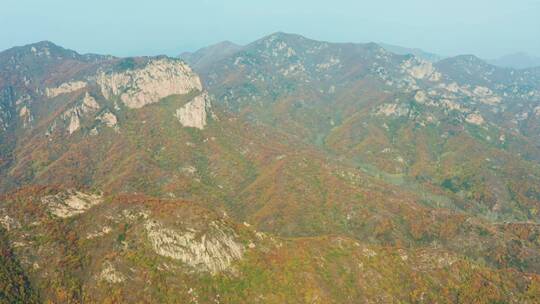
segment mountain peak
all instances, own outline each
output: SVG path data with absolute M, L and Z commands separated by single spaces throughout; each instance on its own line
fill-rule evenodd
M 454 60 L 465 63 L 465 62 L 470 63 L 482 64 L 486 64 L 485 61 L 475 55 L 471 54 L 465 54 L 463 55 L 459 55 L 454 57 L 453 56 Z
M 52 42 L 52 41 L 47 40 L 44 40 L 40 41 L 26 45 L 24 46 L 27 47 L 33 47 L 31 46 L 38 47 L 50 47 L 63 48 L 58 45 Z
M 243 47 L 230 41 L 223 41 L 200 49 L 194 52 L 185 52 L 179 55 L 178 57 L 184 60 L 195 69 L 203 68 L 209 64 L 225 57 L 234 53 Z
M 224 41 L 219 42 L 213 45 L 215 47 L 241 47 L 241 45 L 235 43 L 228 40 L 224 40 Z
M 14 56 L 19 58 L 26 57 L 56 58 L 77 58 L 82 56 L 75 51 L 68 49 L 62 47 L 50 41 L 45 40 L 21 46 L 14 47 L 4 51 L 0 53 L 0 55 L 7 55 L 9 58 Z
M 440 61 L 438 62 L 442 65 L 446 65 L 448 64 L 452 65 L 467 66 L 472 66 L 486 68 L 490 66 L 487 62 L 476 56 L 471 54 L 465 54 L 447 58 Z
M 42 50 L 47 49 L 52 52 L 70 52 L 79 54 L 77 52 L 73 50 L 67 49 L 51 41 L 47 40 L 42 40 L 44 41 L 40 41 L 33 43 L 21 46 L 21 48 L 27 49 L 31 49 Z
M 289 33 L 278 31 L 264 37 L 258 40 L 259 41 L 281 41 L 290 42 L 299 41 L 303 41 L 312 40 L 302 36 L 302 35 Z

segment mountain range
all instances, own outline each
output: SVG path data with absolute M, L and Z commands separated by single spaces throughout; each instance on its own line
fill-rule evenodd
M 204 64 L 197 61 L 206 62 L 215 61 L 218 56 L 229 55 L 233 52 L 239 50 L 242 46 L 229 41 L 225 41 L 200 49 L 195 52 L 184 52 L 178 56 L 194 64 Z M 518 53 L 509 54 L 493 59 L 488 59 L 484 61 L 494 66 L 517 69 L 525 69 L 529 68 L 540 67 L 540 58 L 523 52 L 516 52 Z M 418 58 L 424 60 L 434 63 L 441 60 L 450 57 L 425 51 L 419 48 L 411 48 L 379 42 L 377 44 L 386 50 L 395 54 L 402 55 L 413 55 Z
M 540 66 L 540 57 L 532 56 L 526 53 L 518 52 L 520 53 L 509 54 L 496 59 L 489 60 L 488 62 L 491 64 L 503 67 L 505 67 L 521 69 Z
M 166 56 L 121 58 L 90 54 L 85 56 L 45 41 L 0 52 L 0 302 L 100 303 L 133 302 L 199 303 L 538 303 L 540 290 L 540 68 L 500 68 L 469 54 L 436 60 L 375 44 L 329 43 L 287 33 L 274 33 L 244 46 L 226 42 L 172 58 Z

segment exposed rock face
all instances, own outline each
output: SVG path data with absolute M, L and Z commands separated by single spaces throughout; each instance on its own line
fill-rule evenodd
M 73 133 L 80 128 L 80 119 L 84 114 L 93 112 L 97 111 L 100 107 L 94 98 L 86 92 L 86 93 L 82 100 L 82 104 L 74 107 L 64 112 L 62 116 L 64 120 L 69 121 L 67 129 L 70 134 L 74 134 Z
M 124 282 L 126 278 L 125 277 L 122 273 L 116 270 L 113 265 L 109 262 L 105 262 L 104 265 L 103 269 L 100 274 L 99 278 L 103 281 L 113 284 L 118 283 Z
M 484 123 L 484 119 L 483 118 L 480 114 L 476 113 L 471 113 L 466 117 L 466 121 L 469 123 L 477 125 L 481 125 Z
M 31 113 L 29 108 L 26 105 L 22 107 L 19 112 L 19 116 L 23 124 L 23 128 L 25 128 L 30 125 L 30 124 L 33 120 L 33 117 Z
M 326 70 L 330 69 L 330 68 L 340 64 L 340 62 L 341 62 L 339 58 L 332 56 L 327 60 L 329 61 L 322 63 L 316 65 L 317 69 L 322 70 Z
M 93 194 L 89 194 L 77 191 L 65 191 L 67 192 L 62 192 L 55 195 L 44 196 L 41 201 L 46 204 L 49 211 L 54 215 L 58 217 L 65 218 L 71 217 L 83 213 L 92 207 L 103 202 L 103 199 L 101 195 Z
M 84 97 L 83 98 L 83 110 L 86 111 L 96 110 L 99 109 L 99 105 L 96 101 L 94 97 L 93 97 L 87 92 L 86 92 Z
M 415 95 L 415 97 L 414 97 L 417 102 L 422 103 L 426 102 L 427 98 L 426 93 L 423 91 L 418 91 Z
M 218 221 L 214 221 L 209 224 L 208 229 L 203 232 L 188 228 L 184 230 L 166 228 L 163 224 L 152 220 L 148 220 L 145 225 L 148 238 L 155 252 L 160 255 L 181 261 L 186 264 L 192 267 L 197 271 L 203 271 L 215 273 L 229 269 L 233 261 L 241 258 L 245 250 L 243 244 L 237 242 L 235 232 L 230 228 Z
M 52 98 L 62 94 L 70 93 L 85 88 L 87 85 L 87 83 L 82 81 L 73 81 L 75 82 L 70 82 L 64 83 L 59 86 L 55 88 L 47 88 L 45 92 L 47 97 Z
M 117 118 L 113 113 L 109 112 L 104 112 L 104 113 L 97 118 L 97 119 L 101 121 L 108 127 L 109 127 L 113 128 L 117 126 Z
M 441 77 L 440 73 L 436 71 L 431 62 L 420 60 L 415 58 L 406 61 L 401 65 L 402 69 L 415 79 L 426 79 L 430 81 L 439 81 Z
M 175 115 L 183 126 L 188 127 L 192 127 L 200 129 L 204 128 L 206 124 L 207 113 L 206 109 L 210 107 L 206 93 L 203 93 L 192 100 L 177 110 Z
M 452 110 L 454 110 L 462 112 L 467 112 L 468 110 L 469 109 L 465 108 L 460 104 L 454 101 L 450 100 L 442 100 L 441 103 L 441 105 L 447 109 Z
M 158 102 L 162 98 L 176 94 L 186 94 L 193 90 L 202 90 L 201 82 L 198 76 L 185 64 L 181 61 L 167 58 L 153 59 L 141 68 L 119 72 L 106 73 L 102 72 L 96 77 L 96 81 L 99 86 L 104 97 L 109 100 L 112 96 L 119 96 L 121 101 L 129 108 L 141 108 L 146 105 Z
M 501 97 L 500 97 L 493 93 L 490 89 L 485 87 L 477 86 L 473 91 L 474 97 L 484 104 L 492 105 L 496 105 L 500 103 L 502 101 Z
M 9 125 L 10 116 L 11 116 L 7 109 L 4 108 L 2 104 L 0 104 L 0 132 L 2 132 L 6 131 Z
M 17 220 L 14 219 L 7 215 L 3 216 L 5 217 L 0 217 L 0 226 L 3 226 L 7 231 L 11 231 L 9 230 L 13 229 L 21 227 Z
M 69 117 L 69 121 L 68 130 L 69 134 L 73 134 L 80 126 L 80 120 L 77 112 L 73 111 L 74 112 L 69 112 L 66 117 Z
M 392 103 L 388 104 L 384 104 L 378 107 L 375 115 L 394 116 L 402 116 L 406 115 L 409 111 L 407 107 L 403 104 L 397 104 Z
M 105 226 L 101 228 L 102 229 L 92 233 L 89 233 L 86 237 L 86 239 L 92 239 L 96 238 L 101 237 L 108 234 L 112 231 L 112 228 L 108 226 Z

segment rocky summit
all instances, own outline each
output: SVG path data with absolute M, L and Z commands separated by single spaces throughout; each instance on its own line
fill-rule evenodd
M 174 58 L 165 56 L 124 58 L 91 54 L 83 55 L 46 41 L 5 50 L 0 55 L 0 303 L 540 303 L 540 68 L 502 68 L 470 55 L 443 57 L 388 45 L 323 42 L 280 31 L 243 46 L 225 42 Z

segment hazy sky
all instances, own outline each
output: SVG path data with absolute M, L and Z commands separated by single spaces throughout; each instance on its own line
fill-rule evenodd
M 540 0 L 379 0 L 375 1 L 343 0 L 320 1 L 316 0 L 230 0 L 224 1 L 204 0 L 176 1 L 170 0 L 132 1 L 122 0 L 0 0 L 0 50 L 42 40 L 48 40 L 83 53 L 90 52 L 121 56 L 166 54 L 173 55 L 224 40 L 244 44 L 276 31 L 296 33 L 315 39 L 337 42 L 383 42 L 410 47 L 417 47 L 444 55 L 473 54 L 486 58 L 497 57 L 504 54 L 521 51 L 540 56 Z

